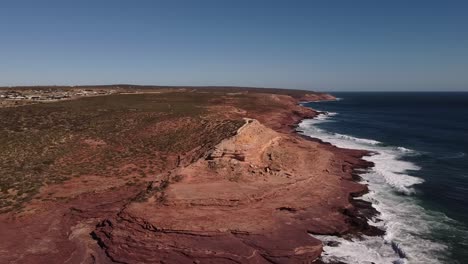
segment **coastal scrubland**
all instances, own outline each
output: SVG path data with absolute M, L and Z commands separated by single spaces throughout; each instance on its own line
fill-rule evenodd
M 132 175 L 131 181 L 138 182 L 140 178 L 153 175 L 164 170 L 172 165 L 169 156 L 180 155 L 199 146 L 207 148 L 219 142 L 223 138 L 232 134 L 242 124 L 241 120 L 208 119 L 203 117 L 208 106 L 216 95 L 209 93 L 169 92 L 161 94 L 130 94 L 85 98 L 71 101 L 31 105 L 15 108 L 0 109 L 0 210 L 5 211 L 20 207 L 22 203 L 31 199 L 38 191 L 41 186 L 59 183 L 72 177 L 94 175 L 122 177 Z M 137 163 L 133 167 L 122 168 L 123 164 Z

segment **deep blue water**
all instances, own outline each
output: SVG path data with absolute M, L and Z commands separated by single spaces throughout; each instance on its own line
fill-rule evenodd
M 395 195 L 412 197 L 407 199 L 423 209 L 414 211 L 415 214 L 422 212 L 428 216 L 430 231 L 415 232 L 415 244 L 419 237 L 447 246 L 439 262 L 454 263 L 468 263 L 468 239 L 466 232 L 468 225 L 468 93 L 332 93 L 341 100 L 305 104 L 305 106 L 332 113 L 325 122 L 317 122 L 311 125 L 320 130 L 310 132 L 311 136 L 326 137 L 347 135 L 353 138 L 379 141 L 376 145 L 383 150 L 400 147 L 408 152 L 398 155 L 397 159 L 416 165 L 417 169 L 409 169 L 400 174 L 420 178 L 424 182 L 411 185 L 412 194 L 395 191 Z M 446 222 L 447 226 L 439 228 L 438 223 L 442 222 L 441 216 L 454 219 Z M 399 205 L 395 197 L 395 206 Z

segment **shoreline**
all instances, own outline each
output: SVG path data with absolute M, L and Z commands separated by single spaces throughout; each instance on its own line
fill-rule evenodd
M 331 244 L 324 247 L 324 260 L 351 263 L 371 262 L 378 263 L 389 263 L 395 261 L 399 263 L 451 263 L 466 259 L 466 255 L 458 241 L 466 241 L 466 225 L 450 215 L 452 209 L 448 207 L 444 209 L 431 207 L 431 203 L 447 194 L 427 192 L 439 183 L 447 183 L 446 179 L 438 176 L 450 167 L 463 168 L 458 157 L 451 159 L 461 150 L 442 139 L 435 148 L 428 140 L 432 135 L 424 129 L 423 121 L 417 124 L 416 120 L 425 120 L 424 104 L 430 99 L 437 99 L 436 95 L 421 98 L 417 96 L 407 97 L 399 95 L 393 99 L 402 98 L 400 102 L 392 100 L 381 109 L 380 104 L 389 100 L 374 94 L 365 95 L 359 94 L 336 94 L 345 97 L 346 103 L 334 102 L 322 103 L 307 103 L 303 105 L 321 110 L 325 112 L 317 118 L 303 121 L 298 130 L 302 134 L 318 138 L 339 147 L 367 150 L 373 152 L 371 156 L 363 156 L 364 160 L 375 162 L 374 167 L 360 173 L 362 183 L 367 184 L 370 192 L 357 199 L 372 202 L 372 206 L 379 211 L 379 215 L 369 220 L 369 224 L 386 231 L 384 237 L 343 238 L 331 236 L 321 236 L 320 239 Z M 454 109 L 446 104 L 455 97 L 448 97 L 447 100 L 437 101 L 448 113 Z M 459 137 L 458 131 L 440 127 L 441 122 L 434 125 L 445 132 L 452 132 Z M 428 161 L 443 160 L 440 164 L 428 164 Z M 454 179 L 461 175 L 453 173 Z M 444 163 L 447 156 L 451 161 Z M 406 113 L 411 113 L 411 117 L 406 117 Z M 461 116 L 455 115 L 454 121 Z M 423 107 L 417 109 L 415 105 Z
M 361 191 L 349 193 L 349 201 L 355 208 L 355 210 L 344 211 L 346 214 L 351 217 L 358 228 L 348 233 L 357 236 L 363 235 L 374 236 L 384 236 L 385 231 L 373 226 L 369 225 L 368 220 L 380 214 L 371 204 L 373 203 L 362 200 L 357 200 L 353 198 L 361 197 L 369 192 L 367 185 L 360 183 L 363 179 L 360 175 L 376 165 L 372 162 L 362 159 L 366 156 L 370 156 L 372 153 L 371 151 L 354 149 L 341 148 L 317 138 L 302 134 L 297 129 L 302 121 L 308 119 L 314 119 L 323 112 L 301 105 L 305 103 L 313 102 L 336 101 L 336 98 L 332 99 L 309 101 L 298 101 L 298 105 L 304 108 L 313 110 L 315 112 L 313 116 L 306 116 L 294 123 L 292 132 L 307 140 L 313 141 L 318 143 L 334 152 L 340 153 L 344 152 L 357 153 L 359 162 L 352 164 L 350 171 L 351 180 L 366 187 Z M 343 237 L 340 233 L 339 237 Z

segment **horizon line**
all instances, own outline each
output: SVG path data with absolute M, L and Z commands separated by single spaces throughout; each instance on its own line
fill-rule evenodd
M 118 86 L 133 86 L 143 88 L 189 88 L 225 88 L 266 89 L 276 89 L 280 90 L 284 89 L 289 90 L 296 90 L 316 92 L 329 93 L 345 93 L 349 92 L 354 93 L 410 93 L 408 92 L 417 93 L 446 92 L 449 93 L 467 93 L 468 91 L 458 90 L 392 90 L 330 90 L 297 88 L 274 87 L 256 86 L 223 85 L 173 85 L 151 84 L 144 84 L 116 83 L 114 84 L 90 84 L 68 85 L 55 84 L 51 85 L 0 85 L 0 89 L 31 88 L 45 88 L 49 87 L 54 88 L 71 88 L 90 87 L 99 88 L 97 87 L 108 88 Z

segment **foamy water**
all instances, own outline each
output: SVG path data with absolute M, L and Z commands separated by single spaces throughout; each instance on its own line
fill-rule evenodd
M 347 263 L 448 263 L 447 246 L 433 239 L 433 232 L 452 232 L 455 221 L 438 212 L 429 211 L 418 205 L 417 200 L 413 195 L 415 191 L 414 186 L 424 181 L 420 178 L 409 175 L 411 171 L 420 170 L 418 166 L 401 158 L 405 156 L 418 154 L 413 150 L 397 146 L 384 146 L 381 142 L 370 139 L 358 138 L 347 135 L 327 132 L 317 127 L 319 123 L 333 121 L 332 117 L 338 113 L 324 113 L 313 119 L 303 120 L 298 127 L 298 131 L 305 135 L 323 140 L 341 148 L 362 149 L 376 153 L 363 159 L 373 162 L 375 166 L 369 170 L 361 173 L 363 183 L 368 185 L 370 192 L 359 199 L 371 202 L 380 215 L 375 218 L 369 220 L 369 224 L 379 227 L 387 232 L 384 237 L 367 237 L 347 239 L 334 236 L 314 236 L 324 241 L 324 253 L 322 257 L 325 262 L 341 261 Z

